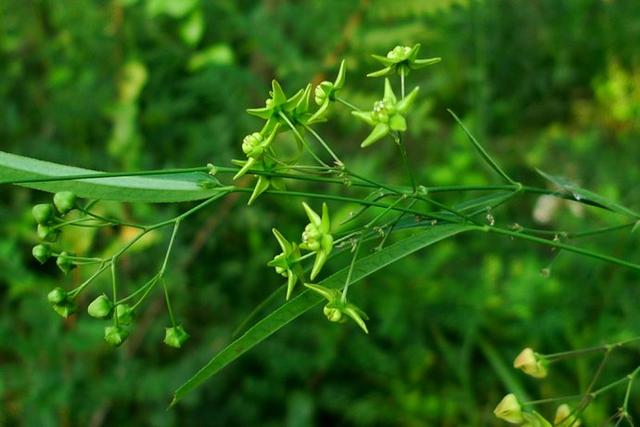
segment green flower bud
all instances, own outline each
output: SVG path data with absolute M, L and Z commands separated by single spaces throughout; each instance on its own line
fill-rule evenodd
M 58 257 L 56 261 L 56 263 L 60 270 L 65 274 L 69 273 L 72 269 L 73 270 L 76 266 L 73 262 L 70 257 L 70 254 L 66 252 L 62 252 Z
M 53 206 L 50 204 L 36 204 L 32 209 L 32 213 L 34 218 L 38 224 L 44 225 L 49 223 L 53 220 L 55 216 L 55 212 Z
M 65 301 L 59 304 L 53 304 L 52 307 L 58 314 L 64 318 L 68 318 L 68 316 L 76 312 L 77 308 L 75 302 L 71 301 Z
M 263 138 L 261 134 L 257 132 L 255 132 L 246 136 L 243 140 L 242 149 L 245 154 L 250 157 L 257 157 L 262 154 L 263 149 L 260 146 L 263 141 Z
M 572 411 L 568 404 L 561 404 L 557 409 L 555 415 L 553 425 L 561 427 L 580 427 L 582 423 L 575 415 L 572 415 Z
M 519 424 L 525 421 L 524 419 L 521 406 L 514 394 L 507 394 L 496 407 L 493 412 L 496 417 L 503 420 L 513 424 Z
M 386 57 L 392 60 L 397 61 L 401 61 L 407 59 L 409 55 L 411 52 L 412 48 L 407 46 L 397 46 L 387 53 Z
M 335 89 L 333 83 L 327 81 L 323 81 L 315 88 L 314 93 L 314 98 L 315 102 L 318 106 L 322 105 L 333 92 Z
M 52 304 L 60 304 L 66 300 L 68 296 L 67 292 L 63 289 L 60 287 L 56 287 L 48 293 L 47 297 L 48 301 Z
M 181 348 L 183 344 L 187 341 L 190 336 L 184 329 L 181 325 L 176 325 L 178 326 L 166 328 L 164 342 L 168 346 L 176 348 Z
M 113 308 L 113 304 L 107 296 L 103 294 L 98 297 L 92 301 L 89 305 L 87 310 L 89 315 L 95 318 L 104 318 L 109 317 L 111 313 Z
M 516 369 L 520 369 L 526 374 L 535 378 L 544 378 L 548 375 L 547 365 L 548 363 L 545 358 L 537 354 L 531 348 L 527 347 L 518 355 L 514 361 L 513 365 Z
M 35 246 L 34 246 L 32 250 L 32 255 L 42 264 L 44 264 L 51 256 L 51 250 L 48 246 L 40 244 Z
M 339 309 L 335 308 L 331 308 L 327 305 L 323 308 L 323 312 L 329 321 L 334 322 L 339 322 L 344 319 L 343 318 L 343 314 Z
M 126 340 L 129 335 L 128 329 L 118 326 L 106 326 L 104 332 L 104 338 L 106 342 L 115 347 L 119 346 Z
M 42 224 L 38 224 L 37 229 L 37 235 L 41 240 L 46 241 L 52 242 L 56 241 L 60 233 L 59 229 L 56 229 L 50 226 Z
M 134 314 L 132 308 L 127 304 L 118 304 L 115 308 L 115 312 L 119 323 L 123 325 L 129 325 L 133 323 L 133 316 Z
M 64 191 L 54 194 L 53 202 L 58 212 L 64 215 L 74 208 L 76 204 L 77 197 L 74 192 L 68 191 Z

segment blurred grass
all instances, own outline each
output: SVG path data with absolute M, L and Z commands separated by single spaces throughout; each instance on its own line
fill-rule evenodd
M 430 185 L 490 183 L 495 180 L 445 110 L 451 107 L 506 170 L 519 181 L 546 185 L 534 168 L 569 177 L 584 187 L 638 209 L 640 77 L 640 2 L 588 0 L 514 2 L 506 0 L 368 1 L 215 1 L 124 0 L 72 2 L 7 0 L 0 2 L 0 149 L 82 167 L 114 170 L 196 166 L 240 156 L 240 139 L 260 125 L 243 110 L 262 103 L 273 75 L 289 90 L 332 76 L 341 57 L 349 62 L 345 97 L 362 106 L 371 105 L 381 90 L 379 81 L 362 77 L 376 66 L 367 54 L 383 54 L 398 43 L 422 43 L 425 56 L 443 56 L 443 63 L 409 75 L 409 84 L 420 84 L 422 97 L 409 120 L 409 152 L 420 182 Z M 638 279 L 630 272 L 568 254 L 489 236 L 462 236 L 421 253 L 370 278 L 352 291 L 372 319 L 370 337 L 327 323 L 320 312 L 310 313 L 225 370 L 176 409 L 165 411 L 171 391 L 228 342 L 232 332 L 253 307 L 281 283 L 265 264 L 278 249 L 269 230 L 275 223 L 286 236 L 296 234 L 305 221 L 289 201 L 267 197 L 248 210 L 242 197 L 232 197 L 183 224 L 169 278 L 175 311 L 194 339 L 179 353 L 160 344 L 167 319 L 160 293 L 153 295 L 129 343 L 116 352 L 102 343 L 102 323 L 85 317 L 63 321 L 47 307 L 44 296 L 51 287 L 76 281 L 79 277 L 62 278 L 53 266 L 40 267 L 29 255 L 35 238 L 28 207 L 49 196 L 17 188 L 2 188 L 0 202 L 0 425 L 51 426 L 151 425 L 290 426 L 330 425 L 473 426 L 497 425 L 490 412 L 512 383 L 495 367 L 506 364 L 527 344 L 545 353 L 583 347 L 638 334 L 640 324 Z M 354 170 L 403 184 L 404 176 L 392 144 L 379 143 L 372 151 L 357 148 L 365 131 L 342 110 L 320 131 Z M 498 223 L 571 230 L 612 224 L 611 215 L 559 206 L 542 225 L 531 217 L 537 201 L 529 197 L 493 213 Z M 541 398 L 575 393 L 587 386 L 598 360 L 562 364 L 542 383 L 510 372 L 530 396 Z M 138 286 L 161 261 L 163 235 L 142 252 L 131 256 L 123 266 L 123 282 Z M 634 234 L 619 232 L 578 242 L 634 261 L 640 257 Z M 103 210 L 142 222 L 168 217 L 185 206 L 104 205 Z M 622 391 L 597 400 L 587 414 L 587 425 L 599 425 L 622 401 Z M 616 379 L 637 366 L 638 352 L 628 351 L 616 356 L 605 379 Z M 81 242 L 96 251 L 126 231 L 116 230 Z M 640 417 L 638 399 L 631 401 L 631 411 Z

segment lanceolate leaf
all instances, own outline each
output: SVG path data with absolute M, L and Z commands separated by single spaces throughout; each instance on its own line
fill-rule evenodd
M 615 202 L 597 194 L 579 187 L 574 184 L 566 178 L 550 175 L 540 170 L 536 170 L 540 175 L 557 186 L 564 192 L 576 200 L 597 205 L 618 213 L 636 218 L 640 218 L 640 214 Z
M 39 160 L 0 151 L 0 185 L 18 181 L 20 186 L 51 192 L 66 190 L 75 192 L 78 197 L 93 199 L 113 200 L 127 202 L 142 202 L 155 203 L 189 201 L 204 199 L 219 193 L 217 181 L 204 172 L 186 172 L 167 175 L 160 174 L 151 176 L 127 176 L 69 180 L 25 182 L 50 178 L 58 179 L 62 177 L 100 174 L 102 172 L 63 165 Z
M 306 290 L 280 307 L 257 323 L 241 336 L 216 355 L 199 371 L 176 391 L 172 403 L 174 404 L 188 393 L 199 386 L 209 378 L 250 350 L 255 346 L 317 304 L 321 302 L 321 298 L 316 294 Z M 410 236 L 368 256 L 364 257 L 356 262 L 352 275 L 352 284 L 389 265 L 423 248 L 459 233 L 476 229 L 477 227 L 458 224 L 436 226 Z M 330 288 L 338 288 L 344 285 L 348 268 L 344 268 L 318 284 Z

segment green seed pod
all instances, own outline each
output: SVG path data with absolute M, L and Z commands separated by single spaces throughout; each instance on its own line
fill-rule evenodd
M 119 346 L 126 340 L 129 335 L 129 331 L 125 328 L 118 326 L 106 326 L 104 333 L 104 338 L 106 342 L 115 347 Z
M 95 318 L 104 318 L 109 317 L 111 313 L 113 308 L 113 304 L 106 295 L 103 294 L 98 297 L 92 301 L 89 305 L 87 310 L 89 315 Z
M 66 300 L 68 295 L 66 291 L 60 287 L 56 287 L 48 293 L 47 300 L 52 304 L 60 304 Z
M 42 224 L 38 224 L 37 229 L 37 234 L 40 239 L 44 241 L 52 242 L 56 241 L 60 233 L 59 229 L 56 229 L 47 225 Z
M 65 274 L 69 273 L 72 269 L 73 270 L 76 266 L 71 259 L 69 254 L 66 252 L 62 252 L 58 257 L 56 261 L 56 263 L 60 270 Z
M 74 208 L 76 204 L 77 197 L 74 192 L 67 191 L 63 191 L 55 194 L 53 200 L 53 202 L 58 212 L 64 215 Z
M 133 321 L 134 314 L 132 308 L 127 304 L 118 304 L 115 308 L 115 313 L 117 317 L 119 323 L 123 325 L 132 325 Z
M 32 213 L 34 218 L 38 224 L 48 224 L 53 220 L 55 216 L 55 212 L 53 206 L 50 204 L 36 204 L 32 209 Z
M 51 254 L 51 250 L 48 246 L 40 244 L 35 246 L 34 246 L 32 250 L 32 255 L 42 264 L 43 264 L 50 258 Z
M 187 341 L 190 336 L 184 329 L 181 325 L 176 325 L 178 326 L 166 328 L 164 342 L 168 346 L 176 348 L 181 348 L 185 341 Z

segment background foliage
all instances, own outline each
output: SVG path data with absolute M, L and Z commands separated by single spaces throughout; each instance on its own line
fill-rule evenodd
M 408 78 L 422 87 L 419 103 L 410 117 L 409 151 L 420 182 L 430 185 L 489 183 L 493 180 L 444 109 L 453 108 L 518 181 L 542 183 L 534 167 L 572 178 L 583 186 L 638 208 L 640 83 L 640 2 L 628 0 L 540 0 L 525 2 L 503 0 L 235 1 L 126 0 L 65 2 L 41 0 L 0 1 L 0 149 L 82 167 L 112 170 L 198 166 L 240 157 L 240 139 L 259 125 L 243 109 L 261 104 L 271 78 L 277 77 L 288 91 L 333 74 L 340 59 L 347 58 L 349 71 L 344 97 L 366 107 L 378 97 L 380 81 L 360 77 L 377 67 L 366 53 L 384 53 L 397 44 L 422 43 L 424 56 L 443 56 L 443 63 Z M 369 337 L 349 326 L 335 327 L 314 310 L 228 368 L 170 412 L 165 410 L 171 391 L 227 343 L 243 318 L 281 283 L 264 264 L 278 251 L 269 231 L 273 223 L 290 235 L 305 224 L 296 201 L 266 197 L 248 210 L 243 197 L 232 197 L 183 224 L 169 278 L 176 311 L 194 339 L 179 353 L 161 345 L 165 313 L 160 292 L 147 307 L 132 338 L 117 352 L 102 342 L 101 324 L 85 316 L 62 322 L 46 303 L 45 292 L 63 281 L 68 285 L 79 277 L 62 278 L 54 267 L 40 268 L 29 254 L 36 238 L 28 207 L 49 196 L 25 189 L 3 187 L 0 202 L 0 425 L 51 426 L 151 425 L 290 426 L 331 425 L 474 426 L 497 425 L 490 411 L 508 390 L 519 387 L 535 399 L 583 391 L 595 369 L 596 359 L 558 365 L 546 381 L 533 381 L 507 369 L 514 355 L 527 344 L 546 352 L 584 347 L 640 333 L 638 277 L 620 268 L 495 237 L 470 235 L 443 242 L 369 278 L 351 292 L 372 317 Z M 364 152 L 357 147 L 365 131 L 343 110 L 323 133 L 352 168 L 400 184 L 404 178 L 391 143 Z M 544 207 L 532 197 L 493 213 L 498 223 L 571 230 L 613 223 L 607 215 L 565 205 Z M 147 241 L 144 253 L 128 257 L 122 280 L 138 285 L 158 263 L 167 236 L 160 232 Z M 168 218 L 186 206 L 104 204 L 104 211 L 145 222 Z M 633 261 L 640 258 L 635 234 L 622 233 L 578 242 Z M 114 229 L 110 235 L 66 236 L 78 252 L 105 250 L 104 242 L 126 239 L 127 230 Z M 588 425 L 598 425 L 620 405 L 621 393 L 598 399 L 586 414 Z M 638 365 L 637 350 L 618 353 L 605 378 L 614 380 Z M 333 205 L 345 215 L 353 207 Z

